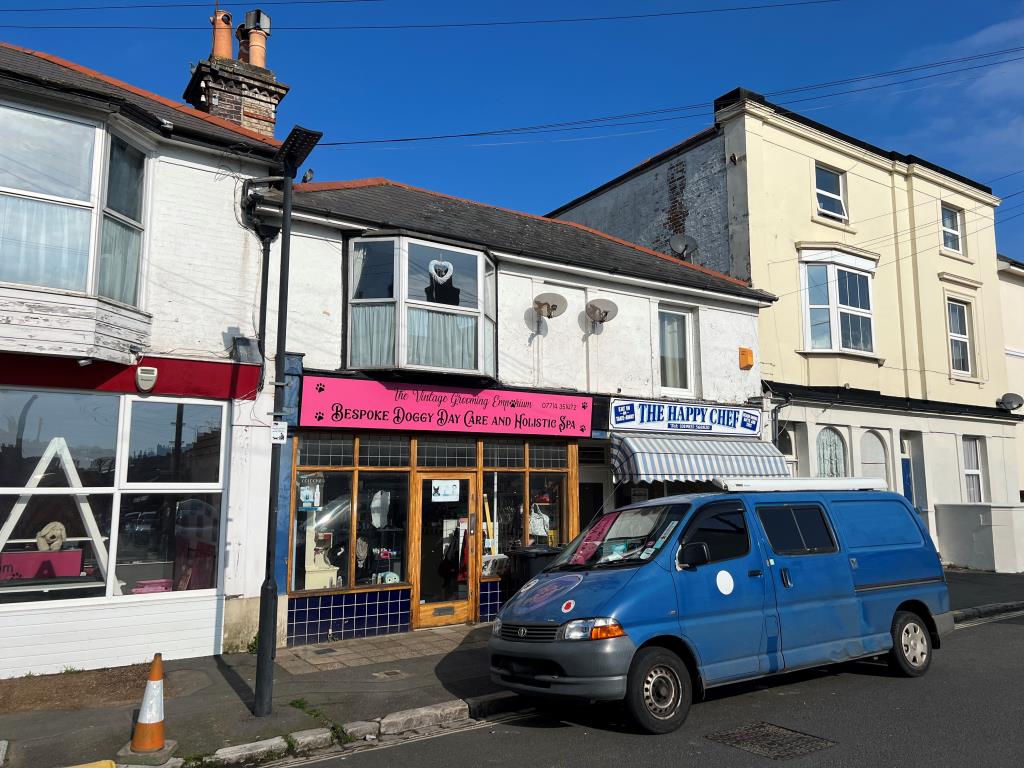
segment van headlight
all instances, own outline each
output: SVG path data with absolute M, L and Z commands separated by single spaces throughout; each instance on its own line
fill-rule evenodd
M 500 637 L 501 630 L 502 626 L 502 622 L 500 618 L 496 618 L 492 625 L 492 636 L 496 637 Z
M 563 626 L 562 639 L 567 640 L 593 640 L 608 639 L 625 636 L 626 634 L 620 623 L 612 618 L 595 618 L 591 619 L 574 620 L 567 623 Z

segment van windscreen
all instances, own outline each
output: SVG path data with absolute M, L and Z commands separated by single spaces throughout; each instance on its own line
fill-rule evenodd
M 549 570 L 576 570 L 617 565 L 638 564 L 649 561 L 664 547 L 688 509 L 688 504 L 637 507 L 611 511 L 595 519 L 566 549 L 552 564 Z

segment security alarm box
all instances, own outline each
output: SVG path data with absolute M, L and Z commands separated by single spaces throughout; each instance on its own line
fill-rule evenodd
M 146 366 L 139 366 L 136 370 L 136 386 L 140 391 L 147 392 L 152 390 L 157 380 L 158 370 L 156 367 Z

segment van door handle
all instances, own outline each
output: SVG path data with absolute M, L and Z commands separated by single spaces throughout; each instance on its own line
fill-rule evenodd
M 789 570 L 788 568 L 782 568 L 780 574 L 783 585 L 787 588 L 791 588 L 793 585 Z
M 762 570 L 758 569 L 748 570 L 748 577 L 754 578 L 763 576 Z

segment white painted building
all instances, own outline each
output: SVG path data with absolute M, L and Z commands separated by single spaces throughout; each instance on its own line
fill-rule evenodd
M 237 218 L 243 179 L 270 173 L 277 148 L 271 120 L 260 133 L 43 53 L 0 44 L 0 139 L 6 150 L 0 178 L 0 643 L 0 677 L 143 662 L 159 651 L 168 659 L 242 649 L 255 632 L 257 597 L 263 574 L 269 467 L 271 394 L 261 391 L 259 358 L 243 351 L 257 346 L 261 243 Z M 238 63 L 252 77 L 273 81 L 273 73 Z
M 762 436 L 756 315 L 773 298 L 739 281 L 577 225 L 522 214 L 381 179 L 300 185 L 295 192 L 288 349 L 303 359 L 299 428 L 292 439 L 292 505 L 279 551 L 287 566 L 287 644 L 297 644 L 492 618 L 500 605 L 502 564 L 509 551 L 525 544 L 565 544 L 604 506 L 693 487 L 708 478 L 674 459 L 689 454 L 720 473 L 787 472 L 781 456 Z M 249 216 L 275 217 L 279 196 L 265 193 L 246 207 Z M 638 413 L 620 435 L 612 411 Z M 447 566 L 455 581 L 437 582 Z M 661 469 L 644 462 L 675 460 Z

